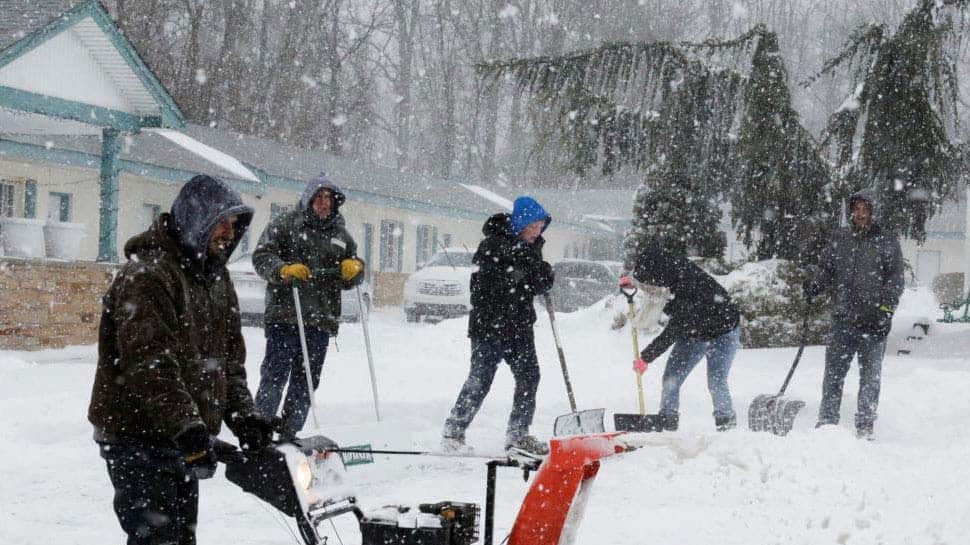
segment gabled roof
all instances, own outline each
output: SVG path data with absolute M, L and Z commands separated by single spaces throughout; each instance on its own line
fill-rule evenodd
M 174 101 L 114 23 L 98 0 L 0 0 L 0 107 L 8 111 L 21 112 L 29 118 L 18 118 L 8 124 L 30 126 L 30 115 L 137 131 L 141 127 L 183 127 L 186 121 Z M 85 51 L 89 57 L 77 57 L 78 64 L 68 64 L 79 49 Z M 30 75 L 47 68 L 49 77 L 35 78 Z M 84 83 L 101 82 L 102 88 L 90 88 Z M 113 103 L 103 103 L 110 94 L 118 96 Z M 32 56 L 33 51 L 46 49 L 49 54 Z

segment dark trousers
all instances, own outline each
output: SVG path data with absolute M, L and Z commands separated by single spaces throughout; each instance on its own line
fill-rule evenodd
M 295 431 L 300 431 L 305 423 L 310 407 L 310 395 L 307 390 L 307 384 L 298 327 L 290 324 L 270 324 L 265 327 L 266 345 L 266 352 L 260 371 L 260 382 L 255 398 L 255 403 L 260 413 L 268 417 L 275 416 L 286 388 L 286 397 L 283 401 L 281 418 Z M 314 392 L 318 386 L 329 343 L 329 335 L 327 331 L 313 326 L 306 326 L 305 330 L 308 349 L 313 387 Z
M 886 346 L 886 338 L 869 335 L 849 325 L 836 323 L 832 327 L 826 352 L 821 404 L 819 414 L 819 424 L 837 424 L 839 420 L 844 381 L 854 356 L 858 356 L 860 379 L 857 410 L 855 424 L 857 429 L 871 429 L 876 419 L 881 385 L 881 369 Z
M 122 528 L 128 535 L 127 545 L 194 545 L 198 507 L 198 481 L 187 472 L 181 454 L 176 450 L 137 444 L 101 444 L 101 455 L 106 461 L 108 474 L 115 491 L 114 508 Z
M 464 438 L 465 432 L 479 410 L 490 389 L 499 363 L 503 360 L 510 366 L 515 382 L 512 410 L 509 417 L 507 431 L 507 441 L 515 441 L 527 435 L 535 412 L 536 396 L 540 375 L 534 342 L 531 337 L 527 339 L 503 340 L 485 340 L 471 339 L 471 364 L 470 371 L 446 422 L 443 435 L 447 437 Z

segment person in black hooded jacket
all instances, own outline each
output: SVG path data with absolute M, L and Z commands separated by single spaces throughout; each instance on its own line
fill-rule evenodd
M 185 183 L 168 213 L 163 214 L 149 230 L 132 238 L 125 245 L 127 260 L 104 297 L 99 332 L 99 357 L 88 414 L 115 492 L 114 509 L 130 544 L 194 544 L 198 505 L 198 479 L 212 477 L 217 463 L 211 442 L 225 420 L 244 449 L 257 449 L 269 444 L 273 427 L 257 413 L 245 379 L 245 351 L 236 296 L 225 263 L 249 225 L 253 212 L 227 184 L 202 174 Z
M 442 446 L 446 451 L 466 451 L 465 431 L 478 411 L 490 388 L 499 363 L 504 359 L 510 367 L 515 380 L 513 407 L 509 417 L 505 448 L 516 448 L 542 454 L 547 452 L 547 446 L 528 434 L 535 410 L 535 396 L 539 381 L 539 370 L 533 331 L 536 315 L 533 304 L 533 297 L 545 293 L 554 285 L 551 266 L 542 259 L 543 239 L 541 235 L 552 219 L 539 203 L 529 197 L 519 197 L 514 204 L 512 214 L 497 214 L 489 218 L 483 226 L 484 237 L 472 259 L 478 270 L 472 274 L 470 285 L 472 307 L 469 317 L 469 337 L 471 341 L 471 369 L 444 427 Z
M 664 330 L 643 351 L 633 367 L 642 374 L 649 364 L 674 345 L 664 369 L 659 417 L 665 430 L 676 430 L 679 422 L 679 391 L 686 378 L 704 356 L 707 360 L 707 380 L 714 407 L 713 414 L 716 428 L 721 431 L 736 427 L 736 418 L 727 381 L 734 356 L 740 344 L 740 312 L 723 287 L 716 280 L 685 257 L 668 251 L 658 241 L 650 241 L 637 255 L 633 275 L 639 282 L 668 288 L 673 297 L 663 309 L 669 320 Z M 621 279 L 621 287 L 630 287 L 632 283 L 628 276 Z

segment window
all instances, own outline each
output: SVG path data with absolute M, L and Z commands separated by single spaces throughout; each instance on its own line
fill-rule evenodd
M 416 266 L 421 267 L 426 264 L 434 253 L 437 245 L 437 227 L 426 225 L 418 225 L 416 231 Z
M 403 230 L 401 222 L 390 220 L 382 220 L 380 228 L 380 271 L 401 272 L 403 263 Z
M 72 195 L 67 193 L 51 192 L 49 201 L 50 205 L 48 211 L 48 220 L 56 222 L 71 222 L 71 199 Z
M 24 218 L 36 218 L 37 193 L 37 183 L 33 180 L 27 180 L 25 183 L 24 206 Z
M 5 217 L 12 217 L 14 213 L 14 186 L 11 184 L 2 183 L 0 186 L 0 216 Z
M 141 209 L 141 215 L 140 219 L 143 227 L 148 228 L 154 224 L 161 212 L 161 208 L 159 204 L 143 203 Z

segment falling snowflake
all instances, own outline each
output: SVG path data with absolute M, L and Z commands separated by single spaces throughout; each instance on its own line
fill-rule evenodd
M 506 6 L 501 9 L 498 14 L 500 19 L 507 19 L 516 17 L 519 13 L 519 8 L 511 4 L 506 4 Z

